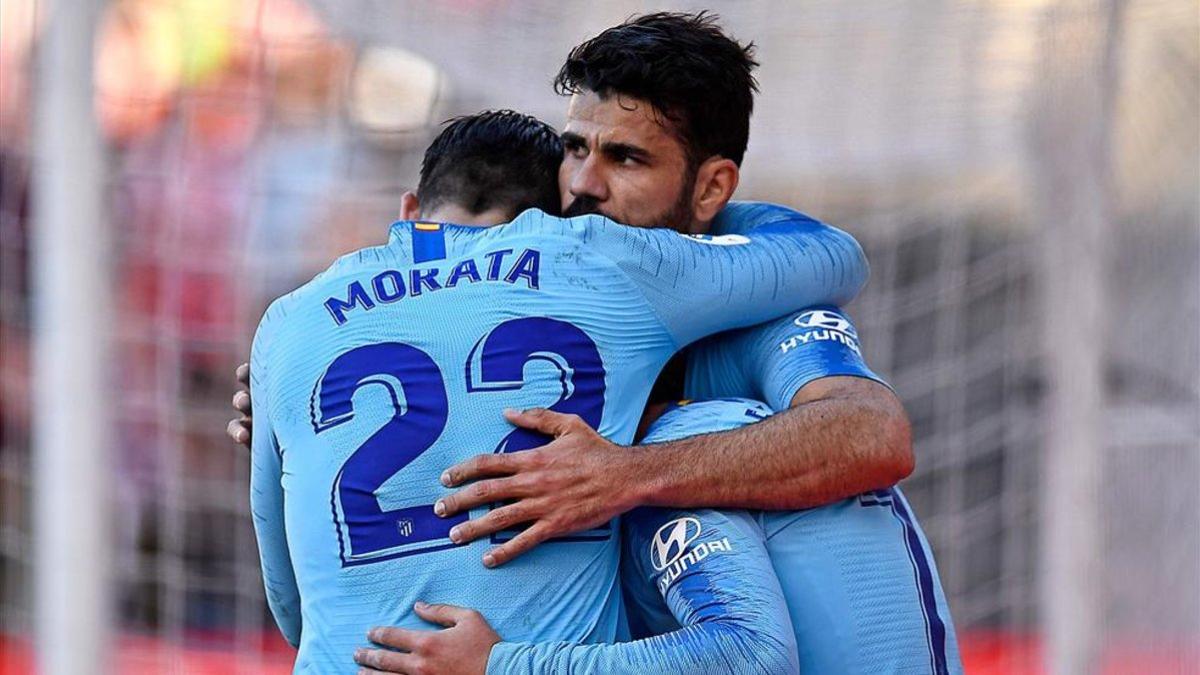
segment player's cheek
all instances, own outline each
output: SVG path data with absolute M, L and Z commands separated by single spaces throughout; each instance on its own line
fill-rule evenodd
M 604 207 L 605 214 L 610 218 L 627 225 L 638 227 L 647 225 L 647 220 L 654 214 L 655 195 L 653 186 L 628 175 L 618 175 L 613 177 L 610 183 L 610 196 Z

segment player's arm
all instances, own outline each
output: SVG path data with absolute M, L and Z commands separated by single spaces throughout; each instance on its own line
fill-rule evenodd
M 855 239 L 843 231 L 790 211 L 796 216 L 777 217 L 745 234 L 735 234 L 712 237 L 683 235 L 669 230 L 624 227 L 598 217 L 592 217 L 589 248 L 601 252 L 614 261 L 639 288 L 655 315 L 679 347 L 716 332 L 757 324 L 813 304 L 843 304 L 853 299 L 865 284 L 870 271 L 864 253 Z
M 814 493 L 814 483 L 808 482 L 808 493 L 794 494 L 798 481 L 771 480 L 764 486 L 761 471 L 742 481 L 745 469 L 759 463 L 763 455 L 779 455 L 781 436 L 742 431 L 729 445 L 693 441 L 665 444 L 649 452 L 642 448 L 620 448 L 599 435 L 578 418 L 539 409 L 505 414 L 511 423 L 556 438 L 551 444 L 531 451 L 478 456 L 447 469 L 443 481 L 448 487 L 479 481 L 434 505 L 439 515 L 450 516 L 490 502 L 509 500 L 513 503 L 451 529 L 451 540 L 462 544 L 523 522 L 532 524 L 510 541 L 484 555 L 484 565 L 500 565 L 549 538 L 595 527 L 636 506 L 708 506 L 742 508 L 782 508 L 819 503 L 826 493 Z M 718 330 L 756 324 L 808 305 L 849 301 L 865 282 L 868 272 L 861 248 L 849 234 L 792 212 L 756 227 L 748 234 L 697 240 L 671 231 L 625 228 L 599 217 L 561 221 L 587 229 L 587 247 L 611 258 L 642 291 L 648 305 L 678 347 Z M 662 446 L 674 450 L 671 456 L 656 456 Z M 722 486 L 716 494 L 692 489 Z
M 746 512 L 679 512 L 645 508 L 629 515 L 623 522 L 624 546 L 623 573 L 635 604 L 657 614 L 672 617 L 676 629 L 661 635 L 619 644 L 586 644 L 566 642 L 524 643 L 498 642 L 482 651 L 483 625 L 452 633 L 461 626 L 435 633 L 392 629 L 374 634 L 384 646 L 407 651 L 363 650 L 356 654 L 357 663 L 386 672 L 431 672 L 480 673 L 480 654 L 485 655 L 487 674 L 622 673 L 790 673 L 799 669 L 795 640 L 782 591 L 772 568 L 758 524 Z M 674 540 L 678 546 L 655 546 L 656 539 L 669 538 L 677 525 L 685 539 Z
M 447 470 L 444 482 L 449 486 L 476 483 L 445 498 L 439 512 L 448 516 L 490 501 L 513 500 L 514 504 L 458 526 L 450 535 L 458 542 L 468 542 L 519 522 L 533 522 L 524 533 L 484 555 L 484 565 L 500 565 L 546 539 L 594 527 L 636 506 L 751 508 L 805 508 L 892 484 L 913 470 L 907 421 L 898 403 L 870 383 L 829 377 L 797 394 L 793 405 L 809 407 L 804 420 L 792 415 L 740 429 L 645 447 L 617 447 L 577 418 L 542 409 L 506 414 L 511 423 L 555 438 L 551 444 L 525 453 L 479 456 Z M 698 241 L 659 231 L 628 235 L 626 268 L 679 346 L 705 332 L 738 322 L 736 316 L 756 318 L 800 309 L 774 294 L 781 288 L 802 306 L 845 303 L 840 282 L 847 269 L 860 271 L 851 286 L 856 293 L 867 273 L 860 248 L 849 235 L 789 209 L 768 205 L 733 239 Z M 838 464 L 847 456 L 828 452 L 862 440 L 856 425 L 867 424 L 887 454 L 866 456 L 862 463 Z M 858 395 L 871 402 L 870 411 L 856 403 Z M 690 305 L 688 298 L 700 298 L 706 306 Z
M 639 673 L 650 672 L 693 673 L 785 673 L 799 670 L 795 640 L 786 605 L 756 523 L 744 512 L 723 513 L 705 510 L 693 513 L 658 509 L 638 509 L 623 519 L 625 583 L 635 606 L 630 610 L 669 611 L 680 628 L 667 633 L 622 644 L 533 643 L 499 643 L 492 649 L 488 673 L 546 673 L 569 672 Z M 683 538 L 670 543 L 688 544 L 675 548 L 660 545 L 678 529 Z
M 250 370 L 250 387 L 254 393 L 252 406 L 257 428 L 251 444 L 251 490 L 250 501 L 268 604 L 277 624 L 287 641 L 294 647 L 299 645 L 301 630 L 301 617 L 299 593 L 289 553 L 285 525 L 281 450 L 276 438 L 267 409 L 268 397 L 264 387 L 259 385 L 265 380 L 265 326 L 260 326 L 253 345 Z
M 758 507 L 800 508 L 828 503 L 848 496 L 892 485 L 910 473 L 914 462 L 908 418 L 896 394 L 864 361 L 856 329 L 847 314 L 838 307 L 820 305 L 765 324 L 715 336 L 696 345 L 690 353 L 686 397 L 693 398 L 740 396 L 762 399 L 780 413 L 752 428 L 739 430 L 765 448 L 756 466 L 744 468 L 733 482 L 761 480 Z M 712 438 L 696 439 L 698 443 L 729 443 L 720 433 Z M 771 494 L 777 488 L 783 493 L 777 498 Z

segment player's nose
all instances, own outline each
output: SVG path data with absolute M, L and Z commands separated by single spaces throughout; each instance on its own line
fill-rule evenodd
M 587 197 L 599 202 L 605 201 L 608 197 L 607 183 L 594 152 L 576 166 L 569 184 L 569 191 L 575 198 Z

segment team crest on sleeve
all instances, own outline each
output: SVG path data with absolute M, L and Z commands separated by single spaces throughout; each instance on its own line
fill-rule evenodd
M 699 520 L 692 516 L 684 516 L 667 522 L 659 528 L 652 539 L 650 546 L 650 555 L 651 563 L 655 570 L 662 573 L 657 582 L 660 593 L 664 593 L 677 578 L 694 564 L 717 552 L 730 552 L 732 548 L 728 537 L 723 537 L 691 546 L 702 534 L 702 526 Z
M 845 316 L 835 311 L 820 309 L 805 311 L 795 318 L 793 323 L 800 331 L 780 342 L 779 346 L 783 354 L 811 342 L 820 342 L 831 341 L 843 344 L 856 354 L 861 355 L 859 340 L 855 328 Z
M 741 245 L 749 243 L 750 239 L 744 235 L 734 234 L 719 235 L 697 234 L 682 234 L 687 238 L 698 243 L 719 246 L 730 246 Z

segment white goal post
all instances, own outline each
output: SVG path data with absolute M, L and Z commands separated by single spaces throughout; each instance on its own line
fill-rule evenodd
M 35 93 L 35 117 L 32 248 L 34 301 L 33 310 L 33 504 L 35 644 L 39 671 L 47 675 L 106 671 L 109 667 L 111 613 L 109 567 L 111 545 L 108 490 L 112 468 L 108 460 L 111 395 L 107 379 L 110 302 L 108 232 L 105 222 L 102 148 L 93 106 L 93 47 L 102 0 L 57 1 L 48 4 Z

